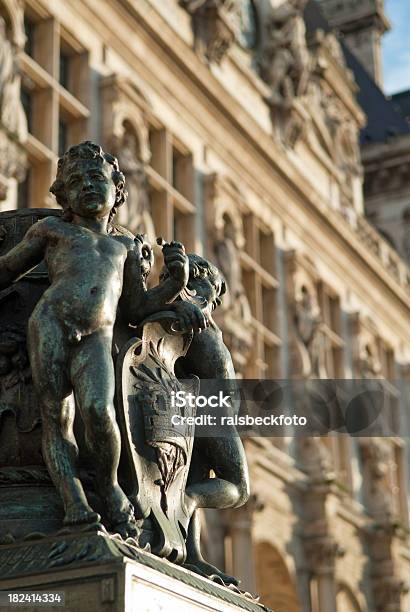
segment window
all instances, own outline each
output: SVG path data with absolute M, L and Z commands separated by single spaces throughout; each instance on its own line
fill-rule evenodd
M 280 376 L 278 355 L 280 344 L 280 340 L 278 336 L 278 320 L 276 303 L 278 282 L 276 278 L 275 259 L 275 242 L 273 232 L 251 213 L 244 215 L 245 250 L 241 254 L 244 288 L 249 301 L 255 335 L 254 352 L 249 366 L 248 377 L 263 378 L 274 378 Z
M 67 148 L 68 140 L 68 127 L 66 122 L 61 120 L 59 121 L 58 146 L 58 155 L 61 156 L 63 155 Z
M 18 184 L 17 203 L 17 207 L 20 209 L 29 207 L 30 197 L 30 190 L 31 172 L 29 169 L 24 180 Z
M 34 2 L 27 1 L 25 5 L 25 16 L 26 46 L 21 58 L 22 85 L 21 98 L 27 116 L 29 136 L 26 146 L 30 171 L 30 177 L 19 190 L 18 205 L 33 207 L 51 206 L 49 188 L 55 177 L 57 157 L 63 153 L 71 144 L 86 139 L 88 124 L 88 54 L 77 42 L 70 33 L 65 31 L 56 19 L 36 12 Z M 70 80 L 74 70 L 76 75 L 75 82 Z
M 340 299 L 330 288 L 323 283 L 319 283 L 319 304 L 322 315 L 322 330 L 324 334 L 325 356 L 325 365 L 328 378 L 344 378 L 343 355 L 343 351 L 344 343 L 341 337 L 341 316 Z
M 31 92 L 23 87 L 22 86 L 20 95 L 25 114 L 26 114 L 28 131 L 31 132 L 33 128 L 32 123 L 32 107 L 33 109 L 32 97 Z
M 195 250 L 194 213 L 195 215 L 194 196 L 194 174 L 192 156 L 188 150 L 171 132 L 160 126 L 151 126 L 149 136 L 151 155 L 150 165 L 146 168 L 149 184 L 149 195 L 153 220 L 157 235 L 168 241 L 175 239 L 183 242 L 189 252 Z

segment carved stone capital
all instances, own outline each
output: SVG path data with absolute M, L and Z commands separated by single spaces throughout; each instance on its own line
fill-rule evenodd
M 387 611 L 392 612 L 401 612 L 402 608 L 402 596 L 409 592 L 409 585 L 403 580 L 397 576 L 381 575 L 374 580 L 375 598 L 374 598 L 377 611 L 383 612 Z
M 340 544 L 331 536 L 327 535 L 322 536 L 310 537 L 305 540 L 305 553 L 308 564 L 312 571 L 317 574 L 330 573 L 334 572 L 336 560 L 344 556 L 345 554 L 345 548 Z

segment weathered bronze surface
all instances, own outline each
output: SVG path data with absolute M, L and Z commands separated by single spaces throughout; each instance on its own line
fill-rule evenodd
M 38 209 L 0 213 L 0 503 L 0 548 L 39 532 L 45 540 L 66 527 L 72 536 L 85 529 L 118 533 L 132 546 L 149 548 L 155 554 L 233 587 L 236 581 L 202 559 L 197 508 L 227 508 L 244 504 L 250 493 L 245 453 L 239 436 L 195 438 L 193 425 L 174 432 L 167 419 L 171 392 L 183 389 L 197 393 L 199 379 L 233 379 L 235 375 L 230 355 L 212 316 L 225 290 L 224 280 L 216 267 L 197 255 L 186 255 L 182 244 L 160 241 L 165 265 L 158 286 L 147 289 L 147 279 L 153 264 L 153 249 L 144 236 L 135 235 L 112 223 L 117 209 L 126 199 L 125 181 L 116 159 L 89 141 L 73 147 L 59 160 L 57 177 L 51 188 L 63 211 Z M 194 415 L 194 409 L 185 409 L 184 416 Z

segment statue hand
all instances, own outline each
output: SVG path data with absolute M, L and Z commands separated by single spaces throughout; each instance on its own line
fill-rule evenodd
M 203 311 L 196 305 L 186 301 L 178 301 L 180 302 L 175 302 L 171 305 L 172 309 L 177 315 L 179 319 L 180 327 L 182 331 L 192 331 L 195 333 L 199 333 L 208 326 L 208 320 Z
M 186 255 L 184 246 L 178 242 L 171 242 L 163 245 L 163 253 L 165 266 L 166 266 L 171 277 L 175 280 L 179 282 L 184 286 L 188 283 L 189 275 L 189 261 L 187 255 Z

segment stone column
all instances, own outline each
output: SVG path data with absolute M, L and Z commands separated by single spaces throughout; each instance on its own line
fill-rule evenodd
M 344 552 L 341 546 L 329 535 L 324 535 L 310 538 L 306 542 L 305 552 L 308 564 L 311 571 L 311 584 L 312 612 L 337 612 L 336 603 L 335 561 L 339 557 L 343 556 Z

